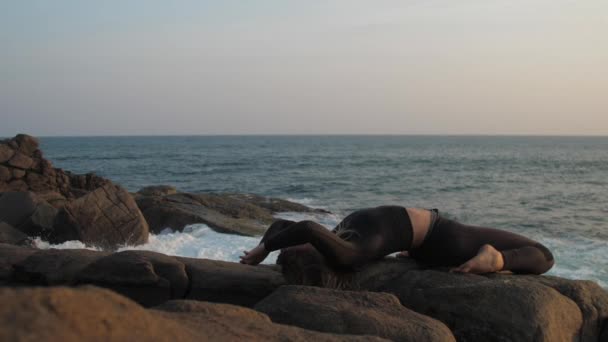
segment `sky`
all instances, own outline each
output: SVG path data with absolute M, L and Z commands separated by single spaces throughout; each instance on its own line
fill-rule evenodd
M 22 132 L 40 136 L 93 135 L 250 134 L 473 134 L 608 135 L 608 0 L 506 0 L 292 1 L 286 0 L 234 1 L 86 0 L 62 1 L 0 1 L 0 137 Z

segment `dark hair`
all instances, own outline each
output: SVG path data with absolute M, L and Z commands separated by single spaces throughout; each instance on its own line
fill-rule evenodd
M 282 249 L 276 263 L 281 265 L 282 272 L 288 283 L 293 284 L 315 286 L 338 289 L 346 289 L 353 290 L 357 287 L 354 278 L 355 273 L 351 270 L 344 269 L 340 269 L 333 267 L 326 261 L 325 257 L 310 244 L 306 244 Z

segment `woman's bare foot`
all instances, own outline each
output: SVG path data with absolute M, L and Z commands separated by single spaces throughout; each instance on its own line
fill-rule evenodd
M 501 253 L 488 243 L 480 248 L 477 255 L 458 267 L 451 269 L 451 272 L 453 272 L 480 274 L 496 272 L 500 271 L 504 266 L 504 261 Z
M 269 253 L 265 248 L 264 243 L 262 243 L 249 251 L 244 251 L 244 255 L 240 256 L 240 263 L 252 265 L 256 265 L 263 261 L 267 257 Z

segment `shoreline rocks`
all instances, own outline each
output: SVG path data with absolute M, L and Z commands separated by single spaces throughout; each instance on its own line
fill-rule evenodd
M 176 301 L 187 307 L 207 312 L 214 302 L 252 308 L 269 315 L 273 322 L 297 326 L 301 328 L 341 334 L 378 336 L 395 340 L 407 340 L 414 335 L 419 340 L 446 340 L 486 341 L 490 340 L 547 341 L 561 340 L 604 341 L 608 319 L 608 292 L 592 282 L 563 279 L 558 277 L 499 274 L 485 275 L 453 274 L 444 269 L 428 269 L 407 258 L 387 258 L 367 265 L 353 275 L 354 291 L 329 289 L 312 286 L 297 286 L 284 277 L 279 266 L 271 265 L 252 266 L 222 261 L 176 257 L 148 251 L 128 251 L 116 253 L 85 250 L 41 250 L 0 243 L 0 284 L 6 287 L 50 286 L 51 290 L 59 286 L 93 285 L 109 289 L 127 297 L 145 307 L 163 306 Z
M 317 212 L 328 213 L 323 210 L 310 208 L 303 205 L 276 198 L 271 198 L 250 194 L 238 194 L 228 193 L 224 194 L 206 193 L 197 194 L 178 192 L 170 186 L 157 186 L 142 188 L 135 196 L 137 204 L 149 224 L 151 233 L 160 233 L 164 228 L 169 228 L 175 231 L 182 231 L 188 224 L 204 223 L 216 232 L 252 236 L 262 235 L 267 228 L 275 219 L 273 215 L 279 212 Z

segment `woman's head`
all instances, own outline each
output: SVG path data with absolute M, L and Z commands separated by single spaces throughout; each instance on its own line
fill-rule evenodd
M 277 261 L 282 267 L 282 271 L 288 283 L 293 284 L 315 286 L 342 289 L 353 289 L 353 272 L 346 270 L 340 270 L 330 267 L 323 255 L 319 252 L 310 244 L 306 244 L 282 249 Z

